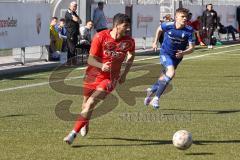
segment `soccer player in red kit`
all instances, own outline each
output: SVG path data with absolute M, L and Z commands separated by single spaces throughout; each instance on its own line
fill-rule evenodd
M 125 82 L 126 77 L 132 65 L 134 59 L 135 49 L 135 43 L 133 39 L 126 34 L 129 32 L 131 20 L 126 14 L 119 13 L 114 16 L 113 21 L 113 28 L 110 30 L 105 30 L 100 32 L 95 35 L 92 41 L 89 58 L 88 59 L 88 67 L 87 67 L 83 84 L 83 98 L 82 111 L 79 117 L 76 121 L 73 129 L 63 140 L 69 144 L 72 144 L 79 131 L 83 137 L 88 133 L 88 127 L 94 107 L 110 93 L 116 86 L 118 82 L 120 84 Z M 126 64 L 125 69 L 121 72 L 121 66 L 126 58 Z

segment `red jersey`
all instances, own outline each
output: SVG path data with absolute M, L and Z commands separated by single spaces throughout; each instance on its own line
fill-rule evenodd
M 201 25 L 199 20 L 196 20 L 192 22 L 191 25 L 193 28 L 193 29 L 198 31 L 199 29 L 200 31 L 200 25 Z
M 189 20 L 187 20 L 186 25 L 192 26 L 191 25 L 192 22 Z
M 135 44 L 134 39 L 133 39 L 129 36 L 125 36 L 118 40 L 113 39 L 110 34 L 110 30 L 104 30 L 104 31 L 97 33 L 96 34 L 93 39 L 92 42 L 90 50 L 90 55 L 94 56 L 98 61 L 102 63 L 111 62 L 110 67 L 110 72 L 104 72 L 99 68 L 89 65 L 88 66 L 86 72 L 86 76 L 94 77 L 98 79 L 115 79 L 119 78 L 120 70 L 121 70 L 121 66 L 126 57 L 128 51 L 130 52 L 134 52 L 135 48 Z

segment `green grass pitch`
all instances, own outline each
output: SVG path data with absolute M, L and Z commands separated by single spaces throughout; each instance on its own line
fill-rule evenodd
M 62 76 L 71 70 L 55 71 L 56 75 L 51 80 L 51 85 L 56 86 L 61 92 L 52 89 L 48 83 L 49 78 L 53 71 L 32 74 L 0 80 L 0 160 L 26 159 L 41 160 L 77 159 L 90 160 L 101 160 L 105 159 L 120 160 L 144 160 L 148 159 L 155 160 L 235 160 L 239 159 L 240 139 L 240 45 L 234 46 L 222 46 L 213 50 L 197 48 L 193 54 L 186 56 L 184 61 L 180 65 L 168 91 L 161 99 L 159 110 L 144 106 L 143 101 L 145 94 L 144 90 L 152 84 L 157 78 L 161 67 L 158 63 L 158 58 L 146 59 L 154 56 L 147 55 L 136 56 L 137 60 L 129 74 L 126 83 L 116 89 L 98 109 L 99 113 L 95 113 L 94 118 L 90 123 L 90 130 L 88 136 L 83 138 L 79 135 L 71 147 L 63 142 L 64 137 L 71 130 L 74 122 L 70 115 L 75 115 L 79 113 L 82 101 L 82 97 L 80 91 L 84 70 L 75 69 L 68 75 L 64 85 L 60 81 Z M 190 149 L 183 151 L 176 149 L 171 142 L 173 134 L 179 129 L 185 129 L 191 132 L 193 136 L 193 144 Z M 60 110 L 56 109 L 58 103 L 65 100 L 73 101 L 68 114 L 64 108 Z M 75 85 L 72 89 L 68 89 L 65 85 Z

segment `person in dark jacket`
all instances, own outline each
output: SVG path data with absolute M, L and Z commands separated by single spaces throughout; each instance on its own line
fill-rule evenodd
M 208 46 L 208 48 L 212 49 L 213 48 L 212 44 L 213 46 L 213 35 L 214 31 L 217 27 L 217 12 L 213 10 L 213 5 L 211 4 L 207 4 L 206 6 L 206 10 L 203 12 L 202 19 L 203 30 L 207 33 L 207 42 L 206 42 Z
M 75 65 L 77 63 L 75 55 L 76 55 L 76 51 L 75 53 L 77 42 L 78 44 L 79 26 L 80 22 L 81 24 L 81 19 L 79 17 L 76 12 L 77 8 L 77 2 L 73 1 L 72 3 L 71 1 L 69 8 L 66 13 L 65 16 L 66 27 L 67 33 L 67 38 L 68 56 L 68 64 L 71 65 Z

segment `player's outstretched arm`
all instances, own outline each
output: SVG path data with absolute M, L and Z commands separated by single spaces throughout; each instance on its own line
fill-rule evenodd
M 189 47 L 184 51 L 183 50 L 184 55 L 191 54 L 194 50 L 195 46 L 194 43 L 189 43 Z
M 192 53 L 195 47 L 196 46 L 192 43 L 189 43 L 189 47 L 185 50 L 183 51 L 179 50 L 176 54 L 176 58 L 181 58 L 185 55 L 190 54 Z
M 159 39 L 162 33 L 162 31 L 161 27 L 158 27 L 158 28 L 155 35 L 154 41 L 152 45 L 152 48 L 156 51 L 158 44 Z
M 130 70 L 131 66 L 132 66 L 135 55 L 135 52 L 128 52 L 127 58 L 126 61 L 126 65 L 124 70 L 122 74 L 121 75 L 120 79 L 119 80 L 119 84 L 120 84 L 124 83 L 127 75 Z
M 109 66 L 111 62 L 102 63 L 97 60 L 97 57 L 94 56 L 90 54 L 88 59 L 88 63 L 89 65 L 94 66 L 101 69 L 101 70 L 105 72 L 109 72 L 110 68 L 110 66 Z

